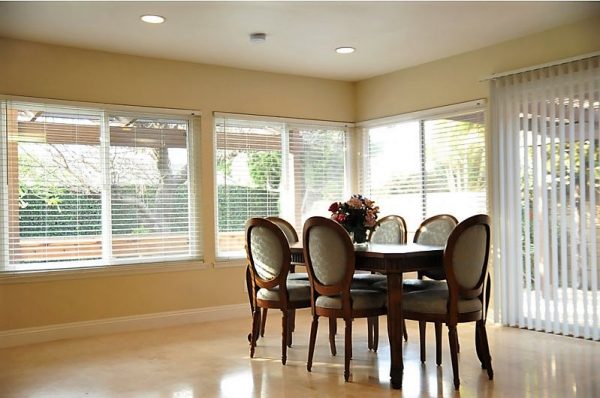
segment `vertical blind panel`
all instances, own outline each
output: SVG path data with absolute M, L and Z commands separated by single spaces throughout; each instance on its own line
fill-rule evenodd
M 346 189 L 344 182 L 346 145 L 346 129 L 337 129 L 327 126 L 300 126 L 281 121 L 260 120 L 256 119 L 248 120 L 236 117 L 216 117 L 215 122 L 217 201 L 217 257 L 242 257 L 244 253 L 244 226 L 247 219 L 253 217 L 280 216 L 295 226 L 300 236 L 304 220 L 313 215 L 328 215 L 328 207 L 333 200 L 342 200 Z
M 443 213 L 448 213 L 462 219 L 477 213 L 487 212 L 486 181 L 485 131 L 483 111 L 474 111 L 466 114 L 423 120 L 415 120 L 370 128 L 365 131 L 366 139 L 363 172 L 361 183 L 364 192 L 378 203 L 382 214 L 398 214 L 405 218 L 409 232 L 413 232 L 424 218 Z
M 6 130 L 0 145 L 2 152 L 1 170 L 7 181 L 2 196 L 2 245 L 8 244 L 7 257 L 3 261 L 4 270 L 32 270 L 107 265 L 116 260 L 128 260 L 148 258 L 167 259 L 183 256 L 194 257 L 200 253 L 191 253 L 190 243 L 197 238 L 190 236 L 190 204 L 187 141 L 188 121 L 135 116 L 108 116 L 101 110 L 37 103 L 6 101 L 2 114 Z
M 600 339 L 598 296 L 598 243 L 600 170 L 598 141 L 600 137 L 599 120 L 600 99 L 599 91 L 600 73 L 599 58 L 590 59 L 498 79 L 492 83 L 495 139 L 495 156 L 498 175 L 494 189 L 496 200 L 495 264 L 496 280 L 500 282 L 501 300 L 496 301 L 500 306 L 501 321 L 505 324 L 596 340 Z

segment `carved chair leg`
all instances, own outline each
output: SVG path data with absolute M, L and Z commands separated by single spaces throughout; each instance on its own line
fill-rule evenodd
M 252 330 L 251 329 L 250 344 L 250 357 L 253 358 L 255 352 L 256 342 L 258 338 L 260 323 L 260 310 L 259 308 L 255 308 L 253 315 Z
M 295 310 L 293 309 L 289 310 L 287 310 L 287 316 L 288 314 L 287 323 L 287 346 L 290 347 L 292 346 L 292 339 L 294 323 L 295 319 L 294 320 Z
M 458 390 L 460 385 L 459 375 L 458 354 L 458 337 L 457 332 L 456 325 L 448 325 L 448 333 L 452 364 L 453 372 L 454 385 L 456 390 Z
M 346 382 L 349 380 L 350 370 L 350 361 L 352 357 L 352 319 L 345 319 L 345 347 L 344 370 L 344 378 Z
M 368 348 L 370 351 L 373 347 L 373 333 L 374 335 L 373 326 L 373 321 L 372 317 L 368 317 L 367 320 L 368 341 Z
M 489 344 L 487 336 L 487 332 L 485 328 L 485 321 L 479 321 L 480 325 L 479 328 L 480 342 L 483 353 L 484 358 L 485 358 L 487 374 L 489 379 L 492 380 L 493 378 L 493 370 L 491 362 L 491 357 L 489 348 Z
M 424 321 L 419 321 L 419 325 L 420 347 L 420 359 L 423 364 L 426 360 L 426 322 Z
M 314 351 L 318 327 L 318 315 L 313 315 L 313 319 L 311 324 L 311 328 L 309 342 L 309 346 L 307 366 L 307 370 L 310 372 L 312 367 Z
M 335 342 L 335 337 L 337 329 L 336 317 L 330 317 L 329 320 L 329 340 L 331 353 L 334 357 L 337 354 Z
M 379 318 L 377 317 L 373 317 L 372 325 L 373 327 L 373 333 L 372 350 L 376 353 L 378 349 L 379 331 Z
M 403 333 L 404 341 L 408 341 L 408 336 L 407 332 L 406 323 L 404 319 L 402 320 L 403 324 Z
M 436 348 L 436 363 L 439 367 L 442 363 L 442 323 L 440 322 L 435 322 L 435 326 Z
M 263 308 L 262 311 L 262 319 L 260 329 L 260 336 L 263 337 L 264 337 L 265 329 L 267 318 L 267 313 L 268 309 L 267 308 Z
M 282 364 L 285 365 L 287 360 L 287 348 L 289 340 L 289 326 L 288 309 L 281 309 L 282 315 Z

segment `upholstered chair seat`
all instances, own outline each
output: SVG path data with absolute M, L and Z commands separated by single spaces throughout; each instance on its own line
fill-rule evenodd
M 447 309 L 449 294 L 448 289 L 431 289 L 412 292 L 404 295 L 403 300 L 403 310 L 428 314 L 448 314 L 448 307 Z M 482 303 L 480 299 L 476 298 L 471 299 L 459 298 L 458 303 L 458 313 L 463 314 L 482 310 Z
M 380 308 L 385 307 L 387 298 L 384 293 L 373 290 L 351 289 L 350 291 L 352 310 L 363 310 Z M 340 309 L 342 308 L 342 300 L 341 296 L 337 295 L 335 296 L 319 296 L 316 300 L 316 305 L 323 308 Z
M 407 293 L 429 289 L 447 289 L 447 285 L 445 281 L 432 280 L 426 279 L 423 280 L 419 279 L 408 279 L 403 282 L 403 289 L 405 293 Z M 382 280 L 384 281 L 377 282 L 371 285 L 371 288 L 383 291 L 387 291 L 387 280 Z
M 290 302 L 306 301 L 310 299 L 310 284 L 306 283 L 298 283 L 298 281 L 292 281 L 287 284 L 287 288 L 288 298 Z M 272 301 L 280 301 L 279 286 L 271 289 L 262 288 L 258 290 L 257 294 L 257 298 L 261 300 Z
M 308 280 L 309 278 L 307 273 L 297 272 L 293 273 L 289 273 L 287 278 L 288 278 L 289 281 L 304 281 L 308 282 Z

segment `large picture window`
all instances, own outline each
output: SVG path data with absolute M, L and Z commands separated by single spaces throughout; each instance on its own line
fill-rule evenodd
M 192 119 L 187 117 L 114 112 L 110 111 L 48 104 L 5 101 L 2 105 L 2 174 L 6 180 L 2 194 L 2 247 L 4 270 L 39 270 L 167 260 L 198 257 L 194 225 L 193 192 L 190 184 L 189 141 Z
M 217 258 L 239 258 L 244 256 L 244 224 L 249 217 L 279 216 L 291 222 L 301 234 L 303 221 L 314 215 L 328 215 L 328 208 L 331 202 L 344 199 L 348 194 L 347 152 L 346 145 L 348 132 L 346 127 L 336 124 L 313 123 L 235 115 L 216 115 L 215 119 L 217 211 Z
M 377 202 L 383 215 L 398 214 L 405 218 L 409 232 L 414 232 L 422 220 L 433 215 L 445 213 L 452 214 L 460 220 L 477 213 L 487 213 L 485 131 L 483 109 L 470 109 L 446 113 L 434 111 L 415 117 L 402 117 L 397 121 L 372 123 L 364 128 L 361 184 L 362 192 Z

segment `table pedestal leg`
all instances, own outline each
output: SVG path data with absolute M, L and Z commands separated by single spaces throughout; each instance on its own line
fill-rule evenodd
M 403 361 L 402 348 L 403 344 L 402 299 L 403 292 L 402 273 L 387 273 L 388 289 L 388 313 L 387 317 L 388 323 L 388 330 L 390 342 L 391 360 L 391 366 L 390 375 L 392 388 L 397 389 L 402 388 L 403 370 Z

